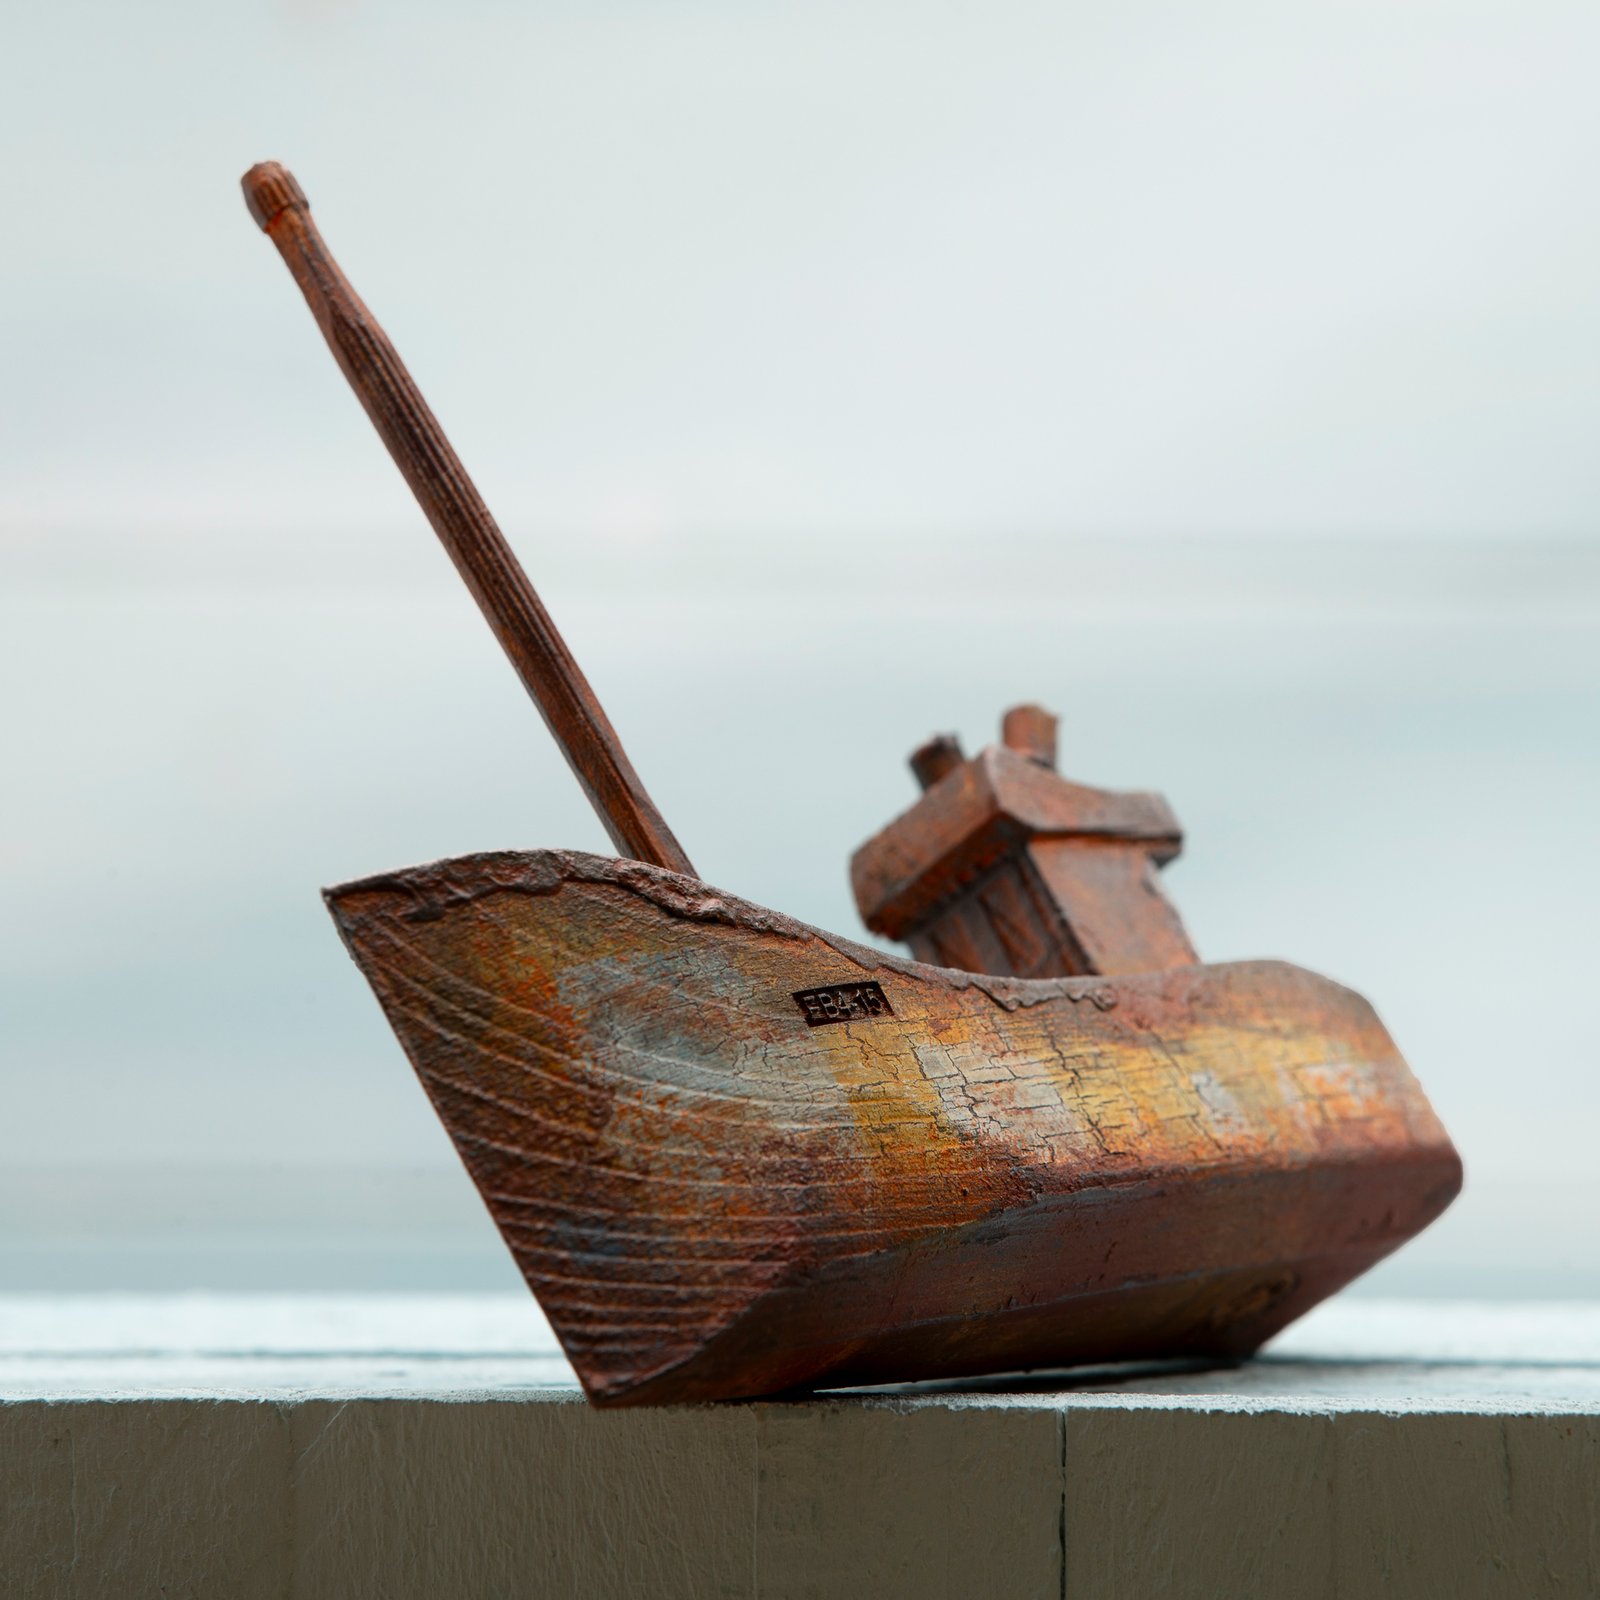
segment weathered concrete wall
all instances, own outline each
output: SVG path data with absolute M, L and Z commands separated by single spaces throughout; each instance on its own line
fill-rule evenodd
M 1145 1600 L 1151 1596 L 1394 1597 L 1591 1596 L 1600 1591 L 1600 1417 L 1402 1415 L 860 1402 L 604 1414 L 555 1396 L 513 1400 L 23 1402 L 0 1409 L 0 1498 L 6 1506 L 0 1593 L 124 1600 L 143 1595 L 312 1600 L 490 1596 L 799 1600 L 835 1596 Z
M 246 1319 L 275 1350 L 219 1352 L 225 1331 L 208 1325 L 198 1348 L 160 1352 L 99 1349 L 118 1329 L 57 1317 L 53 1350 L 0 1349 L 0 1594 L 4 1599 L 439 1600 L 647 1597 L 651 1600 L 967 1600 L 1245 1600 L 1461 1600 L 1600 1595 L 1600 1373 L 1581 1359 L 1594 1314 L 1571 1313 L 1498 1363 L 1475 1358 L 1444 1311 L 1434 1341 L 1453 1361 L 1280 1358 L 1233 1372 L 1104 1375 L 1072 1389 L 841 1396 L 797 1403 L 603 1414 L 549 1381 L 541 1356 L 493 1350 L 504 1329 L 472 1351 L 351 1350 L 375 1339 L 321 1326 L 292 1353 L 282 1306 Z M 1428 1330 L 1411 1318 L 1400 1331 L 1415 1344 Z

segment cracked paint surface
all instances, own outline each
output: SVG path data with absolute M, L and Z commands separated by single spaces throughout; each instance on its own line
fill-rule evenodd
M 1152 1353 L 1243 1353 L 1433 1219 L 1459 1187 L 1458 1159 L 1371 1007 L 1345 989 L 1282 963 L 1187 968 L 1122 979 L 1005 980 L 906 962 L 819 932 L 666 871 L 573 852 L 468 856 L 328 892 L 330 908 L 591 1397 L 605 1402 L 722 1398 L 818 1383 L 926 1376 Z M 868 974 L 882 985 L 894 1014 L 810 1029 L 792 994 Z

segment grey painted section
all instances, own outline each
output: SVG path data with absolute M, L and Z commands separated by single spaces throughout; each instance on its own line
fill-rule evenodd
M 776 1600 L 971 1596 L 1133 1600 L 1148 1597 L 1585 1596 L 1600 1592 L 1600 1312 L 1596 1308 L 1333 1306 L 1298 1334 L 1303 1346 L 1233 1371 L 1111 1371 L 959 1391 L 838 1394 L 800 1403 L 596 1413 L 567 1385 L 539 1324 L 514 1297 L 283 1300 L 270 1297 L 57 1301 L 0 1298 L 0 1594 L 49 1597 L 321 1597 L 634 1596 Z
M 1457 1600 L 1592 1595 L 1600 1591 L 1600 1420 L 1592 1414 L 1567 1417 L 1446 1413 L 1240 1413 L 1143 1411 L 1074 1411 L 1067 1420 L 1067 1594 L 1100 1600 L 1144 1600 L 1151 1596 L 1288 1596 L 1330 1600 L 1383 1596 Z

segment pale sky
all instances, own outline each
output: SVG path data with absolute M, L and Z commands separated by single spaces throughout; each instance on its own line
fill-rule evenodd
M 1319 0 L 1312 4 L 752 4 L 77 3 L 8 7 L 0 32 L 0 683 L 10 764 L 0 791 L 0 1280 L 14 1246 L 48 1283 L 145 1282 L 131 1246 L 78 1257 L 27 1229 L 64 1213 L 64 1189 L 7 1190 L 10 1173 L 74 1163 L 112 1175 L 91 1219 L 188 1216 L 118 1172 L 210 1163 L 219 1183 L 171 1179 L 192 1212 L 246 1192 L 251 1219 L 318 1194 L 280 1168 L 454 1170 L 451 1152 L 319 904 L 321 885 L 470 849 L 607 845 L 239 198 L 238 175 L 264 157 L 293 166 L 333 247 L 409 362 L 605 700 L 654 794 L 709 881 L 850 935 L 847 854 L 914 797 L 904 753 L 942 727 L 979 746 L 1009 702 L 1037 698 L 1063 713 L 1063 768 L 1080 782 L 1164 790 L 1190 834 L 1170 887 L 1207 959 L 1280 955 L 1356 985 L 1376 1002 L 1467 1155 L 1469 1192 L 1394 1283 L 1600 1293 L 1593 995 L 1600 868 L 1587 832 L 1600 807 L 1600 113 L 1600 8 L 1545 0 Z M 262 1281 L 231 1222 L 194 1281 Z M 338 1231 L 335 1198 L 306 1226 Z
M 10 225 L 0 270 L 0 333 L 6 372 L 0 432 L 0 523 L 384 522 L 407 512 L 269 246 L 251 230 L 234 185 L 254 159 L 281 158 L 299 173 L 332 245 L 407 357 L 506 522 L 649 537 L 708 530 L 789 537 L 821 526 L 907 534 L 930 527 L 1164 534 L 1594 535 L 1600 473 L 1592 426 L 1600 385 L 1600 215 L 1589 198 L 1600 157 L 1600 10 L 1564 0 L 1343 0 L 1305 5 L 1147 0 L 1116 6 L 867 0 L 835 4 L 433 4 L 369 0 L 158 0 L 6 8 L 0 193 Z

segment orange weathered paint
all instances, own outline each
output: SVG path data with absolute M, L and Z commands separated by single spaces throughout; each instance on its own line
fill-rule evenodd
M 1131 978 L 1005 980 L 922 966 L 836 939 L 667 871 L 573 853 L 469 857 L 329 891 L 329 906 L 592 1400 L 609 1404 L 727 1398 L 786 1389 L 1158 1355 L 1241 1355 L 1433 1220 L 1459 1188 L 1459 1160 L 1371 1007 L 1350 991 L 1283 963 L 1190 967 Z M 812 1028 L 793 993 L 870 978 L 880 983 L 893 1015 Z

